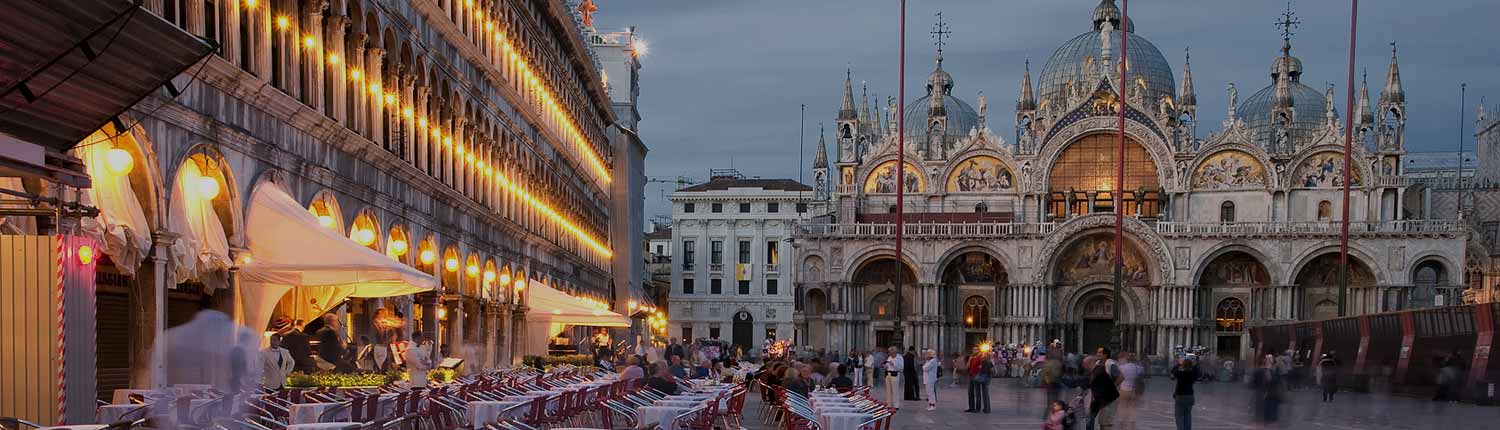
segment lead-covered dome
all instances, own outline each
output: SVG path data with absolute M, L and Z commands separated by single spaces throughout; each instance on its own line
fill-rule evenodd
M 1272 66 L 1272 82 L 1244 100 L 1236 108 L 1236 114 L 1244 123 L 1247 129 L 1259 143 L 1269 144 L 1275 141 L 1276 128 L 1273 119 L 1275 108 L 1276 79 L 1283 62 L 1289 62 L 1288 87 L 1293 104 L 1294 114 L 1289 136 L 1295 143 L 1312 137 L 1324 127 L 1327 117 L 1327 101 L 1323 93 L 1301 82 L 1301 60 L 1289 55 L 1276 57 Z
M 942 57 L 939 51 L 936 68 L 929 75 L 926 86 L 927 94 L 904 107 L 904 125 L 907 142 L 926 142 L 929 134 L 929 119 L 936 111 L 946 116 L 947 123 L 944 131 L 945 143 L 955 142 L 965 136 L 979 124 L 979 116 L 976 110 L 968 104 L 952 94 L 955 82 L 952 76 L 942 69 Z M 937 102 L 933 101 L 936 96 Z
M 1038 84 L 1039 99 L 1042 103 L 1057 104 L 1065 101 L 1069 86 L 1073 86 L 1075 91 L 1092 92 L 1094 79 L 1099 74 L 1100 62 L 1104 56 L 1103 26 L 1107 22 L 1115 29 L 1109 33 L 1110 56 L 1114 62 L 1120 58 L 1120 42 L 1122 34 L 1129 38 L 1127 58 L 1129 78 L 1133 90 L 1135 86 L 1144 86 L 1144 97 L 1152 107 L 1163 97 L 1174 97 L 1176 86 L 1170 64 L 1152 43 L 1134 33 L 1133 22 L 1126 22 L 1127 31 L 1119 31 L 1119 11 L 1112 0 L 1103 0 L 1092 15 L 1092 30 L 1079 35 L 1060 46 L 1045 63 Z M 1115 75 L 1116 70 L 1110 70 L 1111 75 Z

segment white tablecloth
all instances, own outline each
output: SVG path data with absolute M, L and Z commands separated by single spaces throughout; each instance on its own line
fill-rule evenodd
M 361 423 L 347 422 L 330 422 L 328 423 L 317 423 L 291 424 L 287 426 L 286 430 L 338 430 L 346 428 L 357 429 L 361 426 Z
M 150 414 L 147 410 L 152 406 L 139 404 L 134 405 L 128 404 L 113 404 L 111 405 L 102 405 L 97 408 L 97 422 L 101 424 L 108 424 L 120 421 L 128 414 L 130 419 L 133 420 L 144 418 Z
M 292 404 L 289 409 L 289 424 L 307 424 L 319 422 L 319 417 L 327 410 L 340 405 L 340 403 L 304 403 L 304 404 Z M 347 408 L 337 413 L 334 419 L 347 419 L 350 417 L 350 412 Z
M 518 418 L 524 415 L 529 409 L 524 401 L 472 401 L 467 404 L 467 414 L 469 422 L 474 428 L 480 428 L 487 424 L 498 422 L 500 417 L 513 418 Z
M 636 411 L 638 419 L 637 429 L 647 429 L 651 425 L 659 425 L 662 430 L 677 430 L 673 422 L 679 416 L 693 409 L 695 407 L 665 406 L 653 406 L 638 407 Z
M 108 426 L 100 424 L 101 425 L 80 425 L 58 426 L 41 427 L 36 430 L 101 430 Z
M 818 416 L 820 425 L 822 430 L 858 430 L 860 425 L 867 420 L 873 419 L 873 415 L 860 412 L 831 412 L 829 413 L 820 413 Z

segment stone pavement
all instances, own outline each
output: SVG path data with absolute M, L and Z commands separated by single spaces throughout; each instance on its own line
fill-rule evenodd
M 1445 430 L 1500 429 L 1500 407 L 1439 403 L 1417 398 L 1360 393 L 1339 393 L 1332 404 L 1322 403 L 1319 391 L 1291 391 L 1282 410 L 1282 421 L 1274 428 L 1322 430 L 1373 430 L 1396 429 Z M 961 413 L 966 407 L 966 390 L 963 385 L 949 387 L 945 379 L 938 392 L 939 405 L 936 411 L 925 411 L 925 402 L 905 402 L 892 424 L 892 430 L 949 428 L 980 429 L 1039 429 L 1045 393 L 1041 389 L 1020 387 L 1015 379 L 996 379 L 991 385 L 992 414 Z M 1199 383 L 1197 389 L 1193 428 L 1199 430 L 1257 429 L 1249 420 L 1250 390 L 1242 384 L 1222 383 Z M 1137 429 L 1175 429 L 1171 395 L 1172 381 L 1164 377 L 1151 378 L 1138 415 Z M 774 427 L 761 425 L 759 416 L 752 413 L 759 408 L 759 396 L 756 392 L 747 403 L 747 426 L 752 430 L 770 430 Z M 1084 430 L 1082 419 L 1075 430 Z M 878 388 L 874 393 L 883 395 Z

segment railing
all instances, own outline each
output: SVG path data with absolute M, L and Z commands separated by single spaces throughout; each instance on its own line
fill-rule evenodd
M 724 268 L 724 264 L 715 264 L 711 263 L 709 266 L 709 271 L 714 273 L 718 273 L 723 272 Z
M 1383 187 L 1403 187 L 1408 186 L 1411 182 L 1407 176 L 1378 176 L 1376 179 L 1376 186 Z
M 777 273 L 779 270 L 779 264 L 771 264 L 764 264 L 764 273 Z
M 1173 222 L 1150 222 L 1159 235 L 1167 236 L 1335 236 L 1340 234 L 1340 222 L 1279 222 L 1201 223 Z M 996 238 L 1037 236 L 1053 233 L 1061 223 L 915 223 L 903 225 L 903 236 L 916 239 L 959 238 Z M 1404 220 L 1400 221 L 1350 222 L 1350 234 L 1360 236 L 1383 235 L 1454 235 L 1466 232 L 1468 227 L 1458 220 Z M 805 224 L 797 227 L 797 236 L 812 238 L 876 238 L 895 237 L 895 224 L 852 223 L 848 224 Z
M 837 193 L 842 194 L 854 194 L 856 190 L 856 184 L 838 184 L 836 190 Z

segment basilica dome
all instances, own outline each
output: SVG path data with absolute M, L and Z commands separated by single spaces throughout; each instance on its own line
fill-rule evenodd
M 942 69 L 942 60 L 940 55 L 936 69 L 928 76 L 927 94 L 904 106 L 904 125 L 907 142 L 925 142 L 928 138 L 928 121 L 934 109 L 933 98 L 938 97 L 937 109 L 946 115 L 947 125 L 944 134 L 946 143 L 954 142 L 965 136 L 979 124 L 979 116 L 976 110 L 967 103 L 953 95 L 954 80 L 952 76 Z
M 1295 142 L 1309 139 L 1325 126 L 1327 115 L 1327 107 L 1325 94 L 1301 82 L 1302 68 L 1302 60 L 1290 55 L 1290 47 L 1289 42 L 1284 48 L 1282 55 L 1273 60 L 1271 67 L 1271 83 L 1242 101 L 1236 108 L 1236 114 L 1244 123 L 1247 129 L 1255 138 L 1256 142 L 1267 145 L 1276 140 L 1276 130 L 1273 115 L 1276 105 L 1276 81 L 1284 62 L 1288 71 L 1288 86 L 1294 113 L 1289 137 Z
M 1104 57 L 1102 28 L 1106 22 L 1117 28 L 1109 33 L 1110 57 L 1118 61 L 1120 50 L 1119 11 L 1112 0 L 1103 0 L 1094 12 L 1092 30 L 1079 35 L 1060 46 L 1045 63 L 1039 80 L 1038 89 L 1041 102 L 1055 105 L 1065 101 L 1071 83 L 1076 91 L 1091 92 L 1095 89 L 1090 87 L 1099 73 L 1100 61 Z M 1170 65 L 1157 48 L 1146 39 L 1135 34 L 1133 23 L 1127 22 L 1125 36 L 1129 38 L 1128 49 L 1128 72 L 1133 85 L 1144 86 L 1144 98 L 1152 106 L 1163 97 L 1175 97 L 1175 82 Z M 1109 71 L 1115 76 L 1116 70 Z

